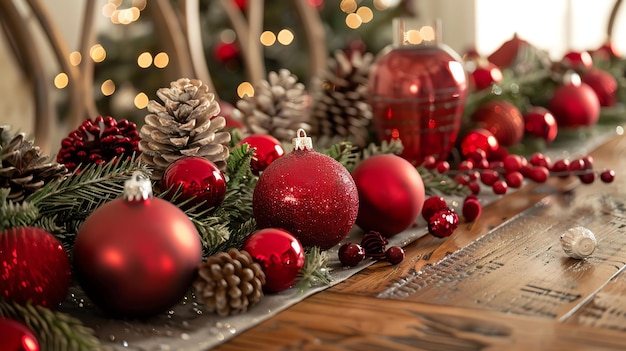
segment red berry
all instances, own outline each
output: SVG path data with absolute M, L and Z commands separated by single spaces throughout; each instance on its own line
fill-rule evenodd
M 364 248 L 360 245 L 355 243 L 348 242 L 341 245 L 338 251 L 338 256 L 341 263 L 345 266 L 355 266 L 359 263 L 364 260 L 365 256 L 365 252 Z
M 592 172 L 589 172 L 582 174 L 579 175 L 579 179 L 580 179 L 582 183 L 586 184 L 590 184 L 594 182 L 595 180 L 596 175 L 595 172 L 591 171 Z
M 546 181 L 549 175 L 549 171 L 546 167 L 542 166 L 536 166 L 531 168 L 530 173 L 528 177 L 532 180 L 538 183 L 542 183 Z
M 501 180 L 497 180 L 497 181 L 493 183 L 492 187 L 495 194 L 501 195 L 506 193 L 508 189 L 508 185 L 505 181 Z
M 532 154 L 530 159 L 529 161 L 531 165 L 536 166 L 542 166 L 548 168 L 550 167 L 550 158 L 541 153 L 537 152 L 533 154 Z
M 494 169 L 503 168 L 504 166 L 504 165 L 503 161 L 491 161 L 490 160 L 488 169 Z
M 429 219 L 428 226 L 428 230 L 433 236 L 440 237 L 447 237 L 451 235 L 457 227 L 459 219 L 457 214 L 453 210 L 449 209 L 445 209 L 438 212 Z
M 505 157 L 503 161 L 503 167 L 507 173 L 508 172 L 519 171 L 522 166 L 522 157 L 518 155 L 512 154 L 510 154 Z
M 489 169 L 490 167 L 490 162 L 486 159 L 481 159 L 483 160 L 475 161 L 475 168 L 482 169 Z
M 422 210 L 422 217 L 428 222 L 433 215 L 441 210 L 449 208 L 444 198 L 436 196 L 432 196 L 427 199 L 424 202 Z
M 477 149 L 474 151 L 470 152 L 467 156 L 468 158 L 477 163 L 487 158 L 487 155 L 485 151 L 481 149 Z
M 576 159 L 571 161 L 569 166 L 569 170 L 573 172 L 579 171 L 585 169 L 585 164 L 583 160 L 581 159 Z
M 436 163 L 436 168 L 438 172 L 438 173 L 442 174 L 450 170 L 450 164 L 446 161 L 441 161 Z
M 398 264 L 403 261 L 404 257 L 405 257 L 405 253 L 402 247 L 397 246 L 393 246 L 389 248 L 388 248 L 386 252 L 386 257 L 387 261 L 393 265 Z
M 609 183 L 613 182 L 614 178 L 615 178 L 615 174 L 614 170 L 609 169 L 605 169 L 607 170 L 602 171 L 600 175 L 600 179 L 605 183 Z
M 570 175 L 569 171 L 569 167 L 570 165 L 569 160 L 565 159 L 563 159 L 555 162 L 552 167 L 551 171 L 557 173 L 560 178 L 566 178 Z
M 437 161 L 435 157 L 431 155 L 427 156 L 425 156 L 422 164 L 424 168 L 429 169 L 433 169 L 436 167 Z
M 463 160 L 465 161 L 460 162 L 458 168 L 458 170 L 462 170 L 464 171 L 471 170 L 474 168 L 474 164 L 472 161 L 468 160 Z
M 467 175 L 463 174 L 457 174 L 454 178 L 454 180 L 460 184 L 464 185 L 468 185 L 469 183 L 469 178 Z
M 583 162 L 584 169 L 593 169 L 593 158 L 591 155 L 587 155 L 581 158 L 581 159 Z
M 480 173 L 476 171 L 472 171 L 467 173 L 467 176 L 470 181 L 475 181 L 480 177 Z
M 471 192 L 475 195 L 479 194 L 480 190 L 480 185 L 476 182 L 473 181 L 468 184 L 467 185 Z
M 480 215 L 482 211 L 482 207 L 478 200 L 476 199 L 465 200 L 462 208 L 462 212 L 463 216 L 467 222 L 471 222 L 478 218 Z
M 499 174 L 496 170 L 486 169 L 488 170 L 484 170 L 481 174 L 481 180 L 484 184 L 488 186 L 492 186 L 499 178 Z
M 524 178 L 522 174 L 517 171 L 513 171 L 515 172 L 510 172 L 506 174 L 505 175 L 505 180 L 508 185 L 512 188 L 517 188 L 521 187 Z

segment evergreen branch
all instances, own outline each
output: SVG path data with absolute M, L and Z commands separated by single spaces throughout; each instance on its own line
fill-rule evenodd
M 252 234 L 256 229 L 256 221 L 254 218 L 250 218 L 249 220 L 243 223 L 239 226 L 237 230 L 232 230 L 230 235 L 227 240 L 226 240 L 219 245 L 214 247 L 212 251 L 209 251 L 209 255 L 212 255 L 218 252 L 227 251 L 231 248 L 241 249 L 245 241 L 251 233 Z
M 453 195 L 462 196 L 467 196 L 470 192 L 469 188 L 463 185 L 446 175 L 431 171 L 421 166 L 417 168 L 423 180 L 426 193 L 426 195 L 431 196 Z
M 254 153 L 254 149 L 249 147 L 249 145 L 240 145 L 232 148 L 227 162 L 227 169 L 226 173 L 229 177 L 228 184 L 248 183 L 252 177 L 250 166 L 250 162 Z
M 332 280 L 329 273 L 330 271 L 327 265 L 329 258 L 327 252 L 319 250 L 319 247 L 312 247 L 305 252 L 305 263 L 303 268 L 298 272 L 297 283 L 300 292 L 303 292 L 309 288 L 318 285 L 326 285 L 330 284 Z
M 4 188 L 0 190 L 0 231 L 9 228 L 31 225 L 37 218 L 39 214 L 38 208 L 26 201 L 21 203 L 17 203 L 7 200 L 10 193 L 10 188 Z
M 373 156 L 383 154 L 393 154 L 398 155 L 402 153 L 403 149 L 402 141 L 399 139 L 393 139 L 389 141 L 383 140 L 379 146 L 373 143 L 369 144 L 366 149 L 362 150 L 361 161 Z
M 357 164 L 359 159 L 358 148 L 348 141 L 345 141 L 334 144 L 329 148 L 321 152 L 334 159 L 343 165 L 346 169 L 351 170 Z
M 42 306 L 32 304 L 28 303 L 24 306 L 12 302 L 8 302 L 0 298 L 0 317 L 9 318 L 22 322 L 31 330 L 35 333 L 42 350 L 56 351 L 69 350 L 84 351 L 99 350 L 111 350 L 111 348 L 103 346 L 95 335 L 93 330 L 83 325 L 81 321 L 67 314 L 52 311 Z

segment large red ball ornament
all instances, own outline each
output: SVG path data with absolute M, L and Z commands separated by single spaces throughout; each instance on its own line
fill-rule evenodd
M 298 273 L 304 267 L 305 259 L 304 249 L 298 239 L 290 233 L 282 229 L 274 228 L 267 228 L 252 233 L 246 240 L 243 246 L 243 250 L 248 252 L 254 260 L 260 264 L 266 276 L 266 283 L 263 289 L 268 292 L 279 292 L 289 288 L 294 284 Z
M 163 311 L 180 301 L 188 290 L 196 273 L 196 269 L 202 258 L 202 248 L 198 232 L 185 213 L 169 202 L 159 198 L 153 198 L 149 180 L 143 178 L 137 173 L 125 183 L 124 196 L 101 206 L 90 215 L 80 228 L 74 246 L 74 266 L 78 281 L 89 297 L 106 312 L 115 316 L 128 317 L 146 317 Z
M 202 157 L 194 156 L 187 156 L 174 161 L 165 171 L 162 178 L 161 185 L 163 191 L 172 188 L 174 190 L 179 189 L 181 200 L 189 200 L 189 205 L 195 205 L 203 203 L 202 208 L 205 209 L 215 208 L 221 204 L 225 198 L 226 190 L 226 183 L 224 175 L 214 163 Z M 173 191 L 168 194 L 168 198 L 174 195 L 177 192 Z
M 536 106 L 531 108 L 524 114 L 525 128 L 526 133 L 542 139 L 547 143 L 551 143 L 556 138 L 558 131 L 556 120 L 550 111 L 540 106 Z
M 268 167 L 271 163 L 285 154 L 285 151 L 280 141 L 270 135 L 254 134 L 243 139 L 239 144 L 246 144 L 255 149 L 255 150 L 252 156 L 251 165 L 252 172 L 257 175 L 258 175 Z
M 338 162 L 332 158 L 313 150 L 311 139 L 300 129 L 294 141 L 294 150 L 270 164 L 260 176 L 253 195 L 253 212 L 259 228 L 282 228 L 296 236 L 305 247 L 317 246 L 324 250 L 333 247 L 346 237 L 356 220 L 359 200 L 356 186 L 349 172 Z
M 615 105 L 617 101 L 617 93 L 618 85 L 616 79 L 608 72 L 604 70 L 596 68 L 592 68 L 583 74 L 582 78 L 582 82 L 590 86 L 596 94 L 599 100 L 601 106 L 609 107 Z
M 599 118 L 600 112 L 600 102 L 594 90 L 586 84 L 581 82 L 579 75 L 572 75 L 570 81 L 556 88 L 549 103 L 549 109 L 553 114 L 559 127 L 568 127 L 572 128 L 586 126 L 591 126 L 596 124 Z
M 39 351 L 40 347 L 39 343 L 33 332 L 25 325 L 15 320 L 0 318 L 0 350 L 5 351 Z
M 352 175 L 357 186 L 359 197 L 359 211 L 356 223 L 364 232 L 376 231 L 388 238 L 410 227 L 416 220 L 421 213 L 425 197 L 425 190 L 422 178 L 417 170 L 411 163 L 396 155 L 387 154 L 374 156 L 364 160 L 353 170 Z
M 57 239 L 49 233 L 42 229 L 33 227 L 21 227 L 3 230 L 0 234 L 0 296 L 5 300 L 23 304 L 29 301 L 33 303 L 54 309 L 66 298 L 71 279 L 71 270 L 69 257 Z
M 517 107 L 508 101 L 502 100 L 490 100 L 480 105 L 472 115 L 472 119 L 480 124 L 481 127 L 490 131 L 502 146 L 512 146 L 517 144 L 522 140 L 524 133 L 524 120 L 523 116 Z

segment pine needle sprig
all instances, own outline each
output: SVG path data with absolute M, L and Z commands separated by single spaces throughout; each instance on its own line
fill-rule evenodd
M 227 162 L 227 168 L 226 173 L 228 177 L 228 182 L 231 186 L 235 184 L 243 183 L 245 184 L 250 182 L 253 177 L 250 166 L 250 162 L 254 153 L 254 149 L 249 147 L 248 145 L 240 145 L 232 148 Z
M 12 302 L 8 302 L 0 298 L 0 317 L 9 318 L 19 321 L 25 324 L 28 328 L 34 332 L 41 346 L 41 350 L 56 351 L 74 351 L 113 350 L 109 347 L 105 347 L 95 335 L 93 330 L 87 327 L 78 319 L 67 314 L 56 311 L 56 312 L 42 306 L 36 305 L 29 303 L 23 306 Z
M 241 249 L 243 246 L 245 241 L 256 229 L 256 221 L 254 218 L 250 218 L 245 222 L 240 225 L 237 230 L 231 230 L 231 233 L 228 239 L 216 247 L 212 248 L 212 251 L 209 251 L 209 256 L 223 251 L 224 252 L 228 251 L 228 249 L 233 248 Z
M 334 159 L 343 165 L 346 169 L 351 170 L 355 167 L 359 160 L 359 155 L 358 148 L 348 141 L 345 141 L 334 144 L 329 148 L 321 152 Z
M 332 279 L 330 276 L 330 270 L 328 267 L 328 259 L 329 261 L 328 253 L 319 249 L 319 247 L 310 247 L 305 253 L 305 263 L 303 268 L 298 272 L 297 283 L 298 288 L 301 293 L 314 286 L 323 285 L 327 285 L 331 283 Z
M 385 154 L 392 154 L 399 155 L 402 153 L 403 149 L 402 141 L 399 139 L 393 139 L 389 141 L 383 140 L 380 145 L 372 143 L 368 145 L 368 147 L 362 150 L 360 162 L 368 158 L 376 155 Z
M 29 202 L 25 201 L 21 203 L 17 203 L 7 200 L 10 193 L 10 188 L 0 189 L 0 230 L 16 227 L 24 226 L 28 226 L 35 222 L 35 221 L 39 215 L 38 209 Z
M 456 181 L 452 178 L 446 175 L 431 171 L 421 166 L 417 167 L 423 181 L 426 195 L 433 196 L 453 195 L 466 197 L 470 192 L 468 187 Z

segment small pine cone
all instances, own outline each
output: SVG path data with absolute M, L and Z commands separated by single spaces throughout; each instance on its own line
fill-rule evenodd
M 265 275 L 260 265 L 253 261 L 248 252 L 232 248 L 227 252 L 221 252 L 209 257 L 200 265 L 198 277 L 193 284 L 195 290 L 198 297 L 204 304 L 206 309 L 221 316 L 233 315 L 245 312 L 251 307 L 260 301 L 263 296 L 263 286 L 265 282 Z
M 278 73 L 270 71 L 268 78 L 255 87 L 254 97 L 247 96 L 237 102 L 237 108 L 233 110 L 233 117 L 244 124 L 248 133 L 253 134 L 269 134 L 281 141 L 289 143 L 296 135 L 296 131 L 301 128 L 308 132 L 310 128 L 308 121 L 308 111 L 310 99 L 302 83 L 298 83 L 297 78 L 286 69 L 281 69 Z
M 149 113 L 145 118 L 145 124 L 140 130 L 141 140 L 138 146 L 142 152 L 141 158 L 153 169 L 152 178 L 156 180 L 161 179 L 163 173 L 168 166 L 175 161 L 185 156 L 196 156 L 203 157 L 214 163 L 220 170 L 225 171 L 229 152 L 230 133 L 221 130 L 227 125 L 224 117 L 219 116 L 220 108 L 214 94 L 209 92 L 208 86 L 197 80 L 182 78 L 170 83 L 170 88 L 162 88 L 157 91 L 157 96 L 162 100 L 163 105 L 153 100 L 147 106 Z
M 25 135 L 22 133 L 15 135 L 9 132 L 8 127 L 4 126 L 0 126 L 0 188 L 9 188 L 10 192 L 7 199 L 14 202 L 22 202 L 24 198 L 33 193 L 48 183 L 62 179 L 68 172 L 67 168 L 63 165 L 55 162 L 48 162 L 48 156 L 40 156 L 40 148 L 34 145 L 33 142 L 25 140 Z
M 388 244 L 388 240 L 378 232 L 371 231 L 365 234 L 364 235 L 361 241 L 361 245 L 365 251 L 366 257 L 370 257 L 376 260 L 386 260 L 386 245 Z
M 362 54 L 357 50 L 348 57 L 344 51 L 336 51 L 334 59 L 329 60 L 329 68 L 319 77 L 320 85 L 313 95 L 313 101 L 311 112 L 312 133 L 319 136 L 318 145 L 321 141 L 323 148 L 340 141 L 349 141 L 360 148 L 364 147 L 369 143 L 372 114 L 371 105 L 367 102 L 369 71 L 375 57 L 370 53 Z
M 135 124 L 126 120 L 116 121 L 113 117 L 107 116 L 98 116 L 93 121 L 89 119 L 83 122 L 79 128 L 73 131 L 65 138 L 61 141 L 61 149 L 57 156 L 57 162 L 64 164 L 70 171 L 74 171 L 79 165 L 96 164 L 106 163 L 116 158 L 130 157 L 135 153 L 139 153 L 138 143 L 140 138 Z

